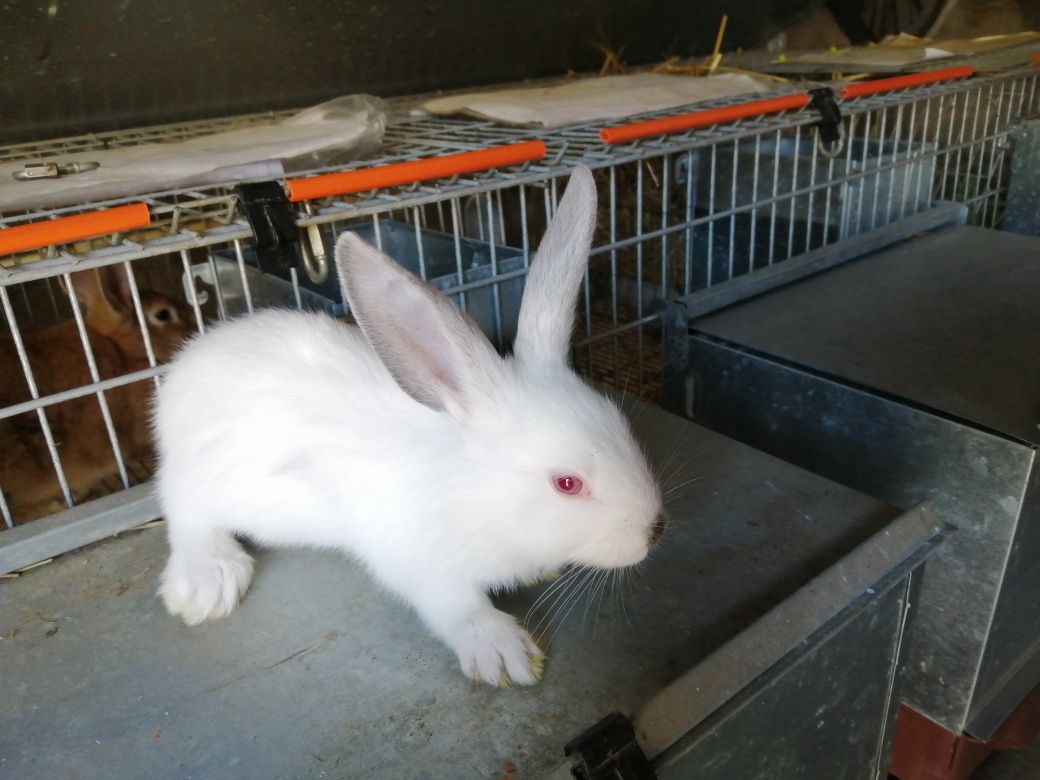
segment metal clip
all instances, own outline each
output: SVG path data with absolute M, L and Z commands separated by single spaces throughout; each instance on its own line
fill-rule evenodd
M 282 185 L 273 181 L 242 184 L 235 187 L 234 191 L 242 203 L 246 218 L 253 232 L 258 266 L 262 272 L 275 274 L 288 278 L 288 270 L 300 264 L 300 243 L 294 215 Z
M 565 755 L 571 758 L 574 763 L 571 769 L 572 775 L 579 780 L 655 780 L 656 776 L 651 764 L 636 742 L 634 728 L 629 719 L 619 713 L 612 713 L 565 745 Z
M 810 98 L 809 107 L 817 111 L 821 118 L 816 124 L 819 133 L 818 146 L 821 154 L 829 158 L 836 157 L 844 149 L 845 131 L 842 115 L 833 91 L 827 87 L 820 87 L 808 91 Z
M 86 161 L 88 162 L 74 162 L 70 163 L 50 162 L 27 163 L 21 171 L 16 171 L 11 174 L 13 178 L 20 181 L 29 181 L 41 179 L 51 179 L 73 174 L 94 170 L 101 166 L 98 162 Z

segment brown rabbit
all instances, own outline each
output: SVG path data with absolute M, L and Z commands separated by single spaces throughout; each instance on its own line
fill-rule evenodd
M 121 267 L 105 267 L 71 274 L 75 294 L 83 309 L 83 317 L 101 380 L 148 368 L 148 359 L 132 301 L 129 282 Z M 0 482 L 15 524 L 25 523 L 66 507 L 36 412 L 0 420 Z M 105 491 L 105 483 L 116 484 L 117 467 L 95 393 L 45 409 L 46 415 L 71 492 L 77 502 Z M 92 383 L 76 322 L 71 319 L 23 335 L 30 363 L 41 397 Z M 107 391 L 105 395 L 125 464 L 129 470 L 153 458 L 148 420 L 150 396 L 155 384 L 148 379 Z M 165 363 L 194 328 L 194 317 L 190 308 L 142 288 L 140 298 L 156 360 Z M 10 334 L 0 337 L 0 409 L 30 399 L 30 393 Z

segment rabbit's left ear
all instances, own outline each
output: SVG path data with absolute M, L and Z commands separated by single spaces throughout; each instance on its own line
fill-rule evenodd
M 444 411 L 456 418 L 465 417 L 494 394 L 502 375 L 502 361 L 487 339 L 471 319 L 442 294 L 348 230 L 337 240 L 335 257 L 341 285 L 356 321 L 384 365 L 401 388 L 415 400 L 436 411 Z
M 574 320 L 576 300 L 586 268 L 596 221 L 597 197 L 595 184 L 591 171 L 582 164 L 575 169 L 530 268 L 520 309 L 518 331 L 514 346 L 514 354 L 524 364 L 566 363 Z

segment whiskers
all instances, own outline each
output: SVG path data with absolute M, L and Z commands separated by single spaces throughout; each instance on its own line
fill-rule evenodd
M 634 357 L 633 357 L 618 403 L 622 412 L 628 418 L 633 426 L 637 425 L 646 416 L 650 409 L 651 405 L 641 403 L 652 383 L 658 379 L 663 372 L 659 370 L 648 379 L 644 377 L 639 393 L 633 396 L 628 393 L 629 382 L 631 378 L 632 368 L 634 364 Z M 629 401 L 628 405 L 624 402 Z
M 689 485 L 701 480 L 704 476 L 695 476 L 666 488 L 663 492 L 663 494 L 666 504 L 668 501 L 668 497 L 677 491 L 681 490 Z
M 594 615 L 593 634 L 595 638 L 605 594 L 610 591 L 609 603 L 613 604 L 616 611 L 624 611 L 628 623 L 623 591 L 627 580 L 632 576 L 631 570 L 600 569 L 583 566 L 573 566 L 542 592 L 527 612 L 522 625 L 542 648 L 552 643 L 556 635 L 579 604 L 584 600 L 584 607 L 581 613 L 581 623 L 583 631 L 591 609 Z M 530 626 L 537 616 L 537 622 Z
M 662 487 L 662 495 L 666 506 L 681 497 L 680 490 L 704 478 L 700 475 L 690 475 L 687 470 L 694 458 L 686 446 L 690 436 L 695 429 L 693 426 L 683 425 L 666 450 L 660 464 L 652 467 L 656 478 Z M 635 426 L 642 417 L 646 415 L 651 407 L 647 405 L 639 405 L 650 383 L 645 382 L 638 396 L 633 398 L 627 392 L 632 369 L 631 363 L 620 397 L 614 401 Z M 681 459 L 675 460 L 680 453 L 685 454 Z M 647 452 L 647 460 L 654 463 Z
M 683 428 L 676 436 L 661 462 L 655 469 L 656 474 L 662 489 L 662 494 L 665 498 L 667 504 L 668 498 L 689 485 L 702 479 L 704 475 L 690 474 L 689 470 L 694 456 L 692 452 L 687 451 L 686 443 L 693 429 L 684 425 Z M 681 452 L 683 457 L 677 457 Z
M 697 510 L 687 502 L 695 492 L 690 487 L 703 480 L 705 475 L 691 470 L 696 464 L 697 448 L 688 445 L 689 438 L 696 429 L 691 426 L 682 426 L 665 452 L 659 463 L 654 465 L 654 472 L 662 491 L 662 500 L 666 517 L 678 517 Z M 663 538 L 682 538 L 681 526 L 673 522 L 668 522 Z

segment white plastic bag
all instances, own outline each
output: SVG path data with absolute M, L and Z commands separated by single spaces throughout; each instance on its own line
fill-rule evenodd
M 155 143 L 47 157 L 59 163 L 98 162 L 97 169 L 50 179 L 18 181 L 12 175 L 34 160 L 0 163 L 0 212 L 56 207 L 215 183 L 280 177 L 288 173 L 347 161 L 381 144 L 388 115 L 384 102 L 367 94 L 337 98 L 309 108 L 283 120 L 167 143 Z

